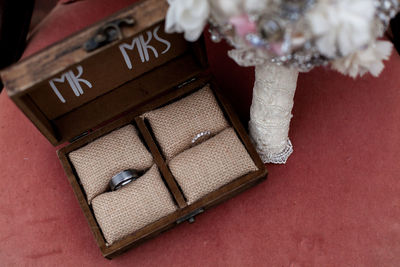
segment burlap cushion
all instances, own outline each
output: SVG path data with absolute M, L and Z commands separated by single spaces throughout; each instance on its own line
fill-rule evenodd
M 169 164 L 170 170 L 181 187 L 187 199 L 189 204 L 194 202 L 207 194 L 236 179 L 252 171 L 256 171 L 257 168 L 243 145 L 232 128 L 227 128 L 219 134 L 204 142 L 180 154 L 171 160 Z
M 152 157 L 143 144 L 137 134 L 135 128 L 131 125 L 127 125 L 104 136 L 77 150 L 70 153 L 69 157 L 76 171 L 86 193 L 89 204 L 95 196 L 102 193 L 107 190 L 110 179 L 116 174 L 127 169 L 134 169 L 141 170 L 148 169 L 153 163 Z
M 163 182 L 156 165 L 155 165 L 141 177 L 116 191 L 104 193 L 94 198 L 92 202 L 92 207 L 96 218 L 99 225 L 108 244 L 111 244 L 118 240 L 163 217 L 173 212 L 177 209 L 173 201 L 169 192 Z
M 228 124 L 208 84 L 202 89 L 183 99 L 161 108 L 147 113 L 143 115 L 149 122 L 156 139 L 160 146 L 167 160 L 170 159 L 179 153 L 190 147 L 192 139 L 201 132 L 210 130 L 212 134 L 216 134 L 226 128 Z

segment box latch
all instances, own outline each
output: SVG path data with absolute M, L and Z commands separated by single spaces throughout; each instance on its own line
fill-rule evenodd
M 135 24 L 135 20 L 130 16 L 118 19 L 117 19 L 107 23 L 103 26 L 86 42 L 85 42 L 83 47 L 85 51 L 90 52 L 98 48 L 108 44 L 114 41 L 123 39 L 121 28 L 122 25 L 127 25 L 131 26 Z
M 185 221 L 189 221 L 187 222 L 192 223 L 195 221 L 195 216 L 204 212 L 204 209 L 202 208 L 198 208 L 200 209 L 197 209 L 190 213 L 180 218 L 175 222 L 178 224 L 179 224 Z

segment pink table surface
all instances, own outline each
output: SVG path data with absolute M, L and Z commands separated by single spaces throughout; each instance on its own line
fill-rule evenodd
M 14 105 L 5 93 L 0 94 L 0 266 L 292 266 L 400 266 L 400 56 L 394 53 L 381 76 L 377 79 L 367 76 L 356 81 L 321 67 L 299 77 L 290 134 L 295 150 L 286 165 L 267 165 L 270 172 L 268 180 L 198 217 L 195 224 L 183 224 L 111 261 L 106 260 L 102 257 L 56 155 L 56 150 Z M 110 1 L 102 0 L 87 0 L 58 6 L 40 26 L 27 48 L 26 56 L 131 3 L 127 0 Z M 254 69 L 237 67 L 226 55 L 227 45 L 208 43 L 210 66 L 217 80 L 244 122 L 248 120 Z

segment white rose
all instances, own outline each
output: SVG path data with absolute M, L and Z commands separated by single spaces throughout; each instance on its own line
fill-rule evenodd
M 229 24 L 229 21 L 231 17 L 242 14 L 243 13 L 242 6 L 242 1 L 244 0 L 210 0 L 211 17 L 216 24 L 223 25 Z
M 368 72 L 372 74 L 373 76 L 378 77 L 384 68 L 383 60 L 388 60 L 391 54 L 393 45 L 387 41 L 376 41 L 364 49 L 356 52 L 344 58 L 338 59 L 332 62 L 332 67 L 343 74 L 348 75 L 354 78 L 358 76 L 362 76 Z
M 270 1 L 268 0 L 246 0 L 245 3 L 245 8 L 248 13 L 257 13 L 259 14 L 266 11 L 268 5 Z
M 165 31 L 168 33 L 176 32 L 180 33 L 184 32 L 184 36 L 186 40 L 191 41 L 196 41 L 200 36 L 207 22 L 209 16 L 210 10 L 208 0 L 168 0 L 170 6 L 169 8 L 166 17 Z
M 374 0 L 339 0 L 333 1 L 323 0 L 316 4 L 315 8 L 310 11 L 306 16 L 312 31 L 317 38 L 316 43 L 319 50 L 322 54 L 328 57 L 336 57 L 337 55 L 346 56 L 356 51 L 361 48 L 372 40 L 372 28 L 374 20 L 374 15 L 375 11 Z
M 242 4 L 242 0 L 212 0 L 213 4 L 219 9 L 224 16 L 229 17 L 240 15 L 242 12 L 241 8 Z

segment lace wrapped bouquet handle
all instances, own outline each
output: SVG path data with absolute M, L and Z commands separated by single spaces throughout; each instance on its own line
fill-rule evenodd
M 399 9 L 399 0 L 224 0 L 168 0 L 170 7 L 167 14 L 165 27 L 167 32 L 183 32 L 187 40 L 194 41 L 198 39 L 208 22 L 212 40 L 217 42 L 224 38 L 234 49 L 228 52 L 229 56 L 242 66 L 255 66 L 255 82 L 253 92 L 253 100 L 250 113 L 249 132 L 264 163 L 285 163 L 292 152 L 293 148 L 288 136 L 295 91 L 299 72 L 306 72 L 317 66 L 327 66 L 353 78 L 369 73 L 377 77 L 384 68 L 382 61 L 388 59 L 392 50 L 392 43 L 378 40 L 384 34 L 391 18 L 395 16 Z
M 261 158 L 264 162 L 282 164 L 287 162 L 286 161 L 293 151 L 292 145 L 288 137 L 288 133 L 292 114 L 293 100 L 297 83 L 298 71 L 270 64 L 265 64 L 256 66 L 256 80 L 253 91 L 253 98 L 250 113 L 249 131 L 258 152 Z

